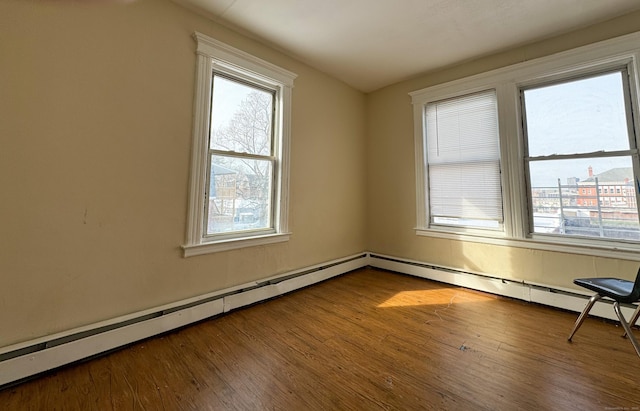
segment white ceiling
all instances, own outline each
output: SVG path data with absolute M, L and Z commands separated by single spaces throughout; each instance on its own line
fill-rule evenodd
M 570 31 L 612 18 L 640 8 L 640 0 L 174 0 L 240 32 L 256 37 L 298 59 L 347 83 L 360 90 L 368 92 L 413 76 L 474 58 Z

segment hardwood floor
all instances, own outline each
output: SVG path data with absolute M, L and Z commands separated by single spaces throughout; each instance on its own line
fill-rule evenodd
M 640 410 L 640 361 L 629 342 L 621 338 L 622 328 L 599 319 L 587 319 L 570 344 L 566 339 L 578 314 L 570 313 L 367 267 L 317 285 L 156 338 L 141 342 L 106 356 L 59 370 L 0 392 L 0 410 L 441 410 Z

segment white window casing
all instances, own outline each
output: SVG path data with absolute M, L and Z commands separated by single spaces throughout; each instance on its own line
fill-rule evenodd
M 197 42 L 197 55 L 195 83 L 193 132 L 186 236 L 183 248 L 185 257 L 251 246 L 287 241 L 290 235 L 288 231 L 289 171 L 289 159 L 291 124 L 291 96 L 295 74 L 216 40 L 203 34 L 197 32 L 193 34 Z M 272 206 L 274 210 L 271 232 L 245 233 L 215 237 L 207 236 L 205 230 L 206 198 L 209 164 L 209 153 L 210 121 L 212 94 L 212 84 L 214 71 L 251 84 L 275 91 L 273 130 L 273 148 L 274 166 Z

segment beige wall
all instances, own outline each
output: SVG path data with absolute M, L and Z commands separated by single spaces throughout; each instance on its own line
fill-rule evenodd
M 409 92 L 524 61 L 640 30 L 640 13 L 633 13 L 617 19 L 562 36 L 426 74 L 382 89 L 368 95 L 368 144 L 368 250 L 414 260 L 511 278 L 522 279 L 556 286 L 571 287 L 573 278 L 581 276 L 625 275 L 633 279 L 638 266 L 636 262 L 541 251 L 529 249 L 504 247 L 417 236 L 414 231 L 416 215 L 413 120 Z
M 567 287 L 574 276 L 635 271 L 634 262 L 418 237 L 415 233 L 415 187 L 412 112 L 408 92 L 436 84 L 634 31 L 640 30 L 640 12 L 584 30 L 428 74 L 380 90 L 367 96 L 254 40 L 235 33 L 166 0 L 149 0 L 104 4 L 100 2 L 9 0 L 0 1 L 0 186 L 3 190 L 0 205 L 0 331 L 0 347 L 341 257 L 367 250 L 432 263 Z M 293 234 L 290 242 L 182 259 L 180 247 L 185 234 L 196 42 L 190 36 L 196 30 L 299 74 L 293 94 L 290 225 Z
M 0 183 L 2 194 L 0 205 L 0 347 L 34 338 L 357 253 L 365 250 L 365 95 L 252 39 L 240 36 L 166 0 L 141 0 L 116 3 L 65 1 L 9 0 L 0 2 Z M 185 235 L 196 43 L 191 36 L 196 30 L 297 73 L 293 97 L 290 226 L 293 233 L 290 242 L 183 259 L 180 248 Z

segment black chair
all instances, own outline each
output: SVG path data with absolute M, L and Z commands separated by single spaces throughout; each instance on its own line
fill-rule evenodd
M 568 339 L 570 341 L 585 319 L 593 306 L 600 298 L 607 297 L 613 300 L 613 308 L 625 331 L 624 337 L 627 335 L 639 357 L 640 355 L 640 345 L 632 333 L 631 327 L 635 324 L 640 314 L 640 305 L 638 305 L 630 321 L 627 322 L 620 308 L 620 303 L 627 304 L 632 304 L 640 302 L 640 269 L 635 280 L 635 282 L 616 278 L 583 278 L 574 280 L 574 284 L 596 292 L 589 300 L 586 306 L 578 318 Z

